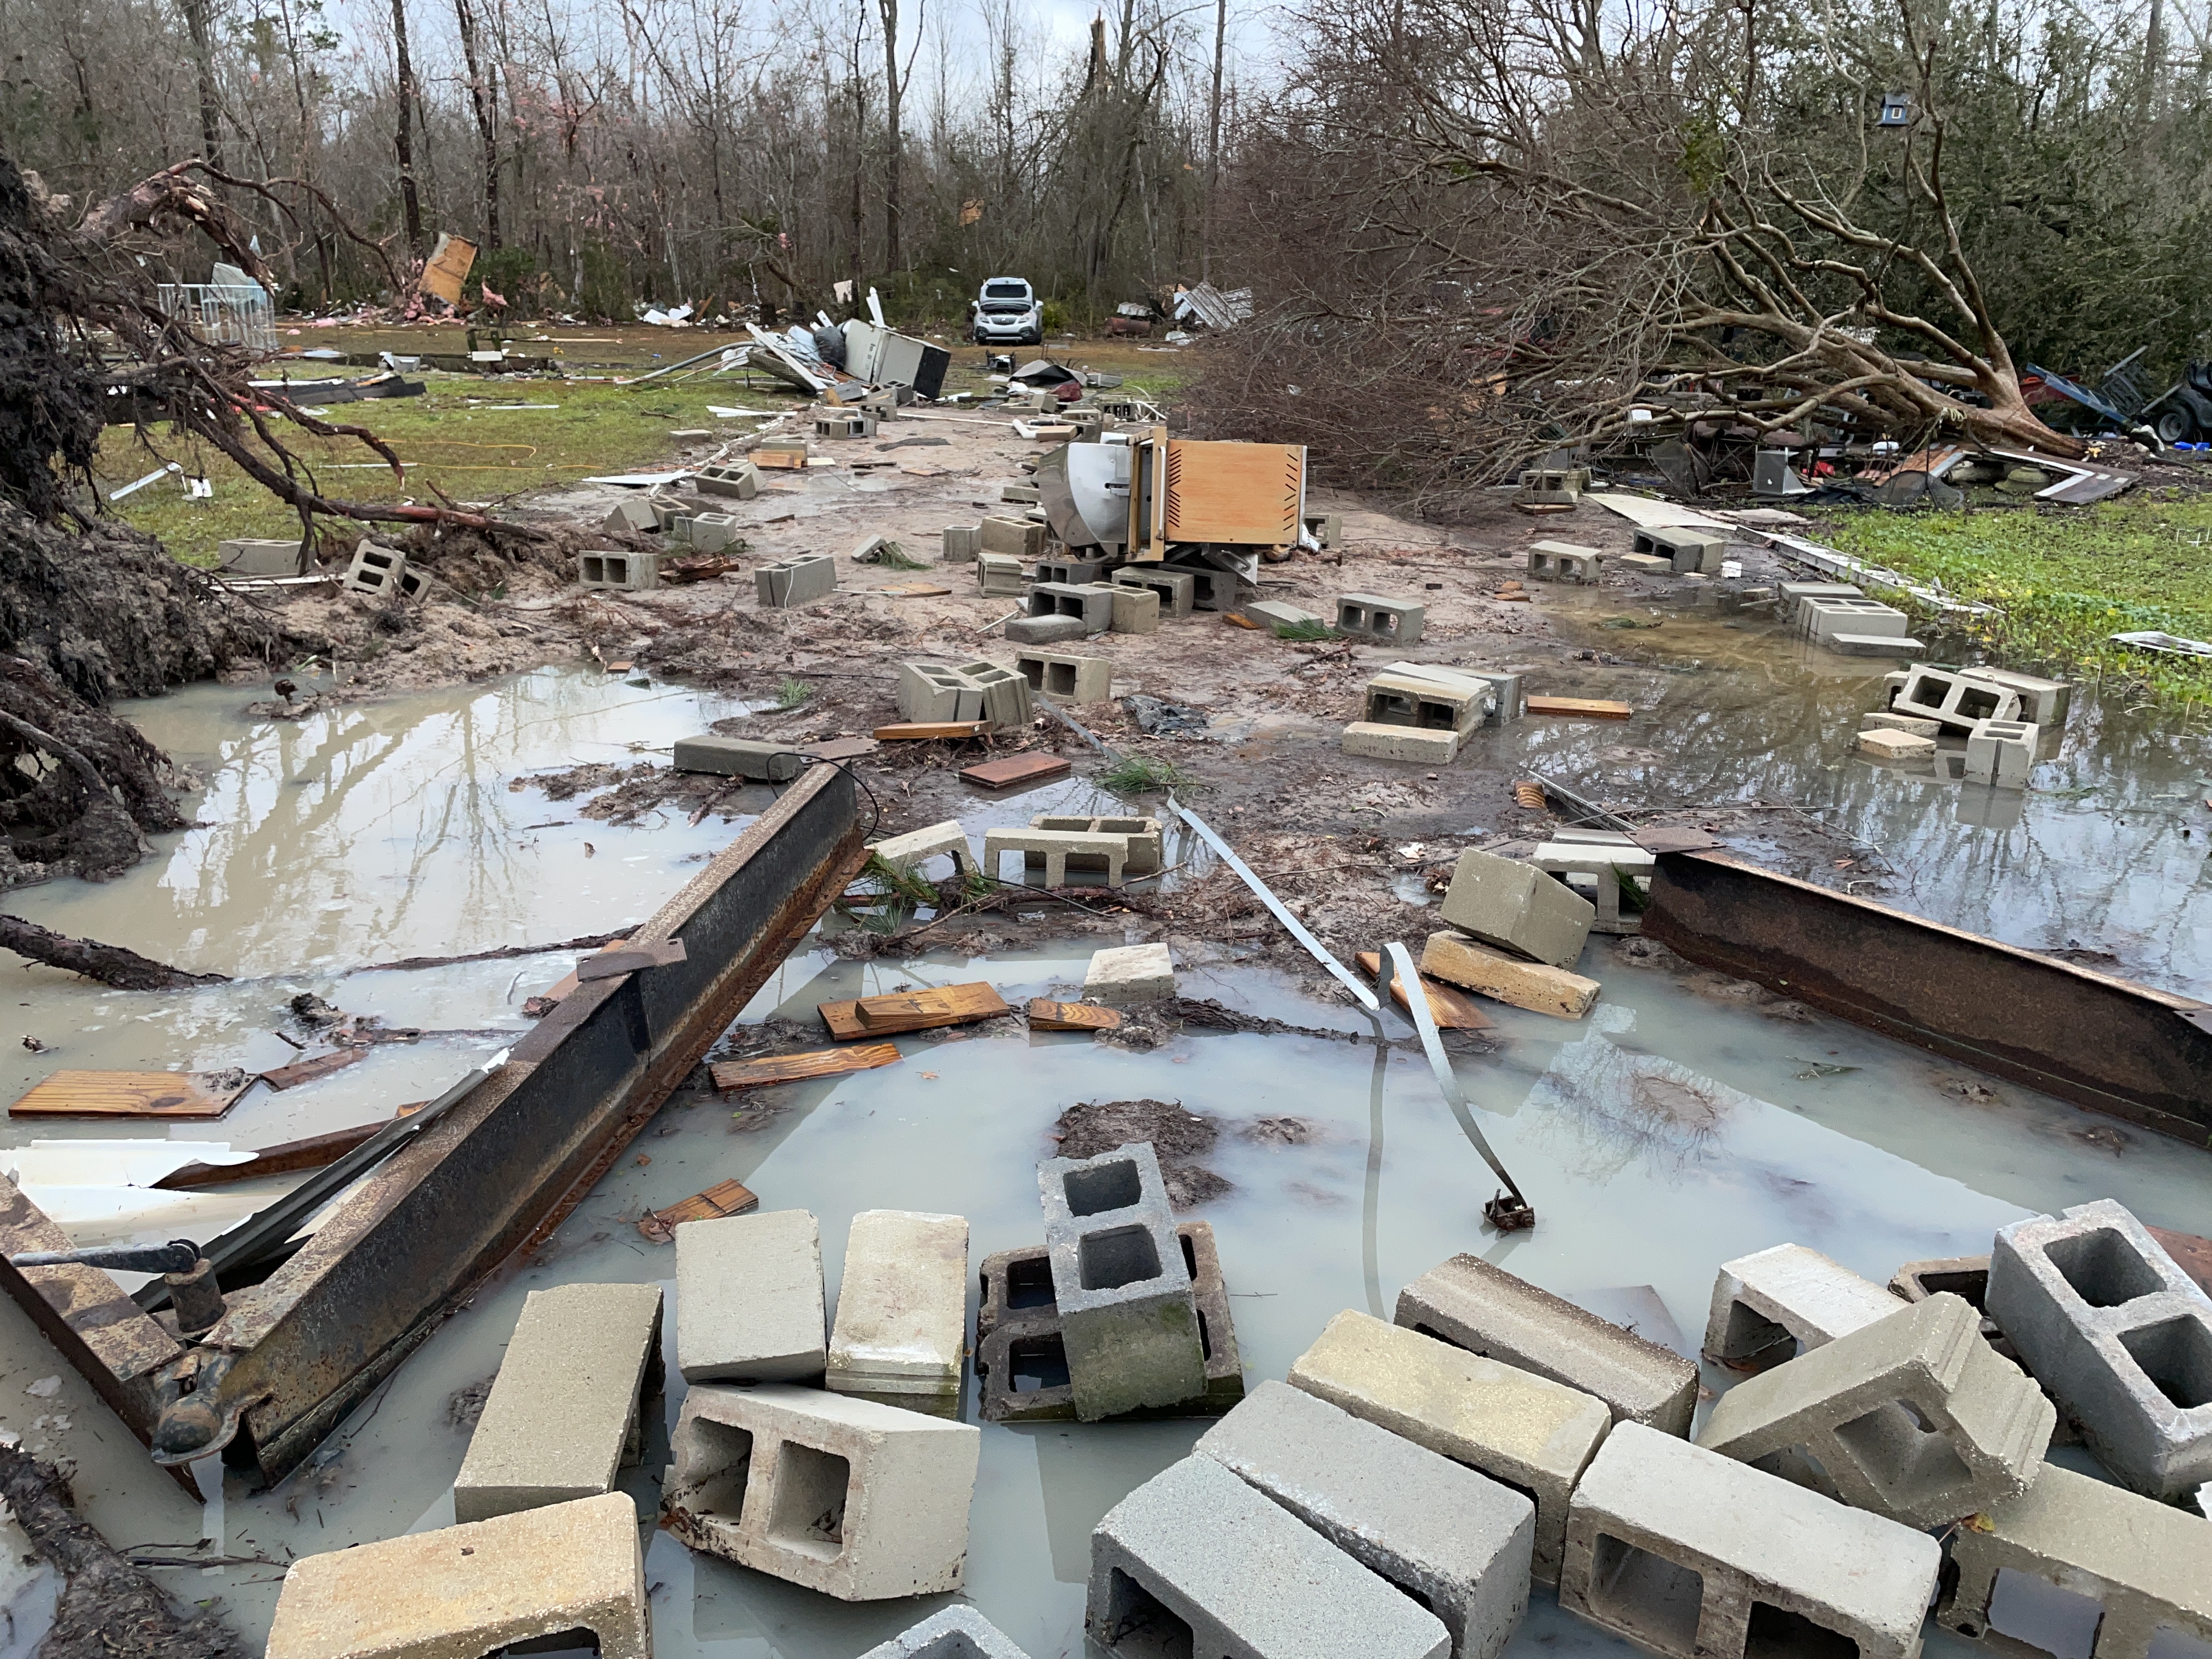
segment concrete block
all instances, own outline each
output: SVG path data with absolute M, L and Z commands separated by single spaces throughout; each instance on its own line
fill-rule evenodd
M 1218 1462 L 1371 1571 L 1400 1587 L 1439 1618 L 1450 1635 L 1453 1659 L 1493 1659 L 1525 1616 L 1534 1534 L 1534 1506 L 1527 1497 L 1300 1389 L 1270 1380 L 1198 1440 L 1193 1452 Z
M 1710 530 L 1678 526 L 1638 527 L 1633 533 L 1632 552 L 1670 559 L 1675 574 L 1717 574 L 1728 542 L 1724 533 Z
M 1025 520 L 994 515 L 984 518 L 980 525 L 981 552 L 1007 555 L 1024 561 L 1033 561 L 1042 556 L 1047 527 Z
M 1081 559 L 1067 556 L 1064 553 L 1059 556 L 1046 556 L 1039 558 L 1036 573 L 1036 580 L 1073 586 L 1089 586 L 1102 583 L 1110 565 L 1107 560 Z
M 981 719 L 981 693 L 959 670 L 943 665 L 903 661 L 897 665 L 897 706 L 902 720 L 916 722 L 946 722 Z
M 694 552 L 709 555 L 721 554 L 739 546 L 742 541 L 736 520 L 728 514 L 701 513 L 691 515 L 687 539 Z
M 1029 725 L 1033 711 L 1026 678 L 1012 670 L 986 659 L 977 659 L 955 665 L 956 670 L 976 690 L 981 700 L 981 717 L 1000 727 L 1021 727 Z
M 1189 1457 L 1170 1466 L 1108 1511 L 1093 1533 L 1085 1628 L 1101 1648 L 1136 1659 L 1189 1655 L 1220 1659 L 1442 1659 L 1451 1649 L 1446 1627 L 1431 1614 L 1210 1457 Z
M 1115 835 L 1124 838 L 1127 849 L 1122 866 L 1131 874 L 1150 873 L 1160 868 L 1164 833 L 1159 819 L 1145 816 L 1093 816 L 1042 814 L 1031 817 L 1031 830 L 1073 831 L 1079 833 Z M 1072 855 L 1067 866 L 1073 870 L 1106 867 L 1104 863 Z
M 1253 599 L 1243 600 L 1234 606 L 1234 613 L 1267 630 L 1279 627 L 1300 628 L 1325 623 L 1325 619 L 1316 613 L 1285 601 Z
M 649 532 L 659 529 L 659 520 L 650 501 L 642 496 L 631 496 L 617 501 L 602 522 L 601 529 L 614 534 Z
M 1655 856 L 1632 846 L 1594 845 L 1578 842 L 1559 841 L 1540 844 L 1527 861 L 1592 902 L 1596 914 L 1591 924 L 1591 932 L 1620 937 L 1641 933 L 1641 911 L 1623 909 L 1624 883 L 1634 885 L 1639 892 L 1648 893 L 1656 862 Z
M 2212 1297 L 2208 1297 L 2124 1206 L 2109 1199 L 2013 1224 L 1996 1234 L 1985 1309 L 2108 1469 L 2124 1484 L 2154 1498 L 2173 1499 L 2212 1479 Z
M 2072 684 L 1991 667 L 1976 666 L 1958 670 L 1960 678 L 1984 681 L 2013 692 L 2019 698 L 2018 719 L 2046 729 L 2063 728 L 2069 710 Z
M 1031 586 L 1027 598 L 1030 617 L 1066 617 L 1080 618 L 1087 633 L 1106 632 L 1110 626 L 1112 615 L 1111 595 L 1101 591 L 1102 585 L 1079 585 L 1039 580 Z
M 876 434 L 878 422 L 874 415 L 856 410 L 817 410 L 813 422 L 814 434 L 819 438 L 838 440 L 873 437 Z
M 1059 702 L 1079 705 L 1105 701 L 1110 695 L 1113 665 L 1110 659 L 1045 649 L 1033 648 L 1017 652 L 1014 667 L 1028 682 L 1032 696 Z
M 1796 620 L 1799 631 L 1816 643 L 1824 643 L 1836 634 L 1904 636 L 1908 631 L 1909 619 L 1904 612 L 1872 599 L 1826 598 L 1801 600 Z
M 1123 566 L 1114 572 L 1110 580 L 1118 586 L 1147 589 L 1158 593 L 1162 611 L 1172 619 L 1188 617 L 1194 609 L 1194 578 L 1190 573 L 1148 565 Z
M 1931 739 L 1939 736 L 1942 727 L 1935 720 L 1900 714 L 1887 710 L 1878 710 L 1862 716 L 1859 723 L 1862 730 L 1892 730 Z
M 1613 1423 L 1607 1407 L 1592 1395 L 1348 1309 L 1334 1316 L 1322 1335 L 1290 1368 L 1291 1385 L 1512 1487 L 1534 1502 L 1535 1514 L 1532 1576 L 1544 1584 L 1558 1583 L 1569 1495 Z
M 1601 991 L 1598 982 L 1565 969 L 1525 961 L 1452 933 L 1437 933 L 1427 937 L 1418 970 L 1516 1006 L 1572 1020 L 1587 1015 Z
M 1917 656 L 1923 653 L 1926 647 L 1923 641 L 1909 636 L 1844 633 L 1832 633 L 1820 642 L 1827 649 L 1843 655 L 1901 658 Z
M 1778 602 L 1777 613 L 1778 619 L 1794 623 L 1801 601 L 1807 599 L 1864 598 L 1863 591 L 1855 585 L 1845 583 L 1790 581 L 1775 582 L 1772 592 Z
M 1321 515 L 1308 514 L 1303 517 L 1302 525 L 1306 533 L 1325 550 L 1340 545 L 1343 540 L 1343 522 L 1341 514 L 1331 514 Z
M 970 842 L 958 819 L 944 822 L 872 843 L 868 850 L 891 867 L 903 871 L 914 870 L 933 855 L 951 855 L 959 872 L 974 873 L 980 870 Z
M 709 465 L 699 469 L 694 476 L 694 486 L 701 494 L 750 501 L 758 495 L 759 474 L 757 466 L 750 460 L 742 459 L 734 464 Z
M 1650 575 L 1674 574 L 1674 562 L 1671 558 L 1653 555 L 1631 552 L 1614 556 L 1615 563 L 1638 574 Z
M 988 1422 L 1075 1421 L 1077 1414 L 1047 1249 L 1039 1246 L 995 1254 L 983 1262 L 974 1364 L 981 1389 L 980 1415 Z M 1234 1407 L 1245 1395 L 1243 1373 L 1230 1301 L 1212 1228 L 1204 1221 L 1177 1224 L 1175 1231 L 1192 1283 L 1206 1380 L 1202 1393 L 1164 1407 L 1139 1408 L 1115 1420 L 1217 1416 Z
M 1027 1655 L 972 1607 L 956 1603 L 926 1619 L 890 1641 L 868 1650 L 859 1659 L 1030 1659 Z
M 954 1591 L 963 1584 L 969 1510 L 980 1452 L 980 1430 L 859 1398 L 776 1383 L 750 1389 L 707 1383 L 689 1389 L 672 1441 L 672 1462 L 663 1489 L 663 1524 L 684 1544 L 844 1601 L 874 1601 Z
M 1020 597 L 1024 591 L 1026 581 L 1020 560 L 1015 556 L 984 551 L 977 556 L 976 567 L 980 592 L 986 596 Z
M 836 591 L 837 577 L 833 556 L 826 554 L 801 555 L 757 567 L 755 573 L 758 603 L 764 607 L 782 608 L 802 605 Z
M 1162 567 L 1192 578 L 1192 605 L 1194 611 L 1222 611 L 1235 607 L 1239 598 L 1239 580 L 1234 573 L 1209 566 L 1179 565 Z
M 688 1382 L 790 1382 L 819 1376 L 826 1366 L 824 1298 L 817 1223 L 811 1212 L 793 1210 L 684 1223 L 675 1229 L 678 1370 Z
M 1613 1422 L 1635 1421 L 1677 1436 L 1686 1436 L 1698 1399 L 1697 1366 L 1672 1352 L 1602 1319 L 1472 1255 L 1462 1254 L 1441 1263 L 1402 1289 L 1395 1303 L 1395 1322 L 1400 1327 L 1576 1389 L 1603 1401 Z
M 1371 679 L 1364 690 L 1363 723 L 1453 732 L 1464 738 L 1483 724 L 1496 696 L 1486 680 L 1447 671 L 1425 670 L 1410 674 L 1388 670 Z
M 1601 578 L 1604 556 L 1599 550 L 1551 540 L 1541 540 L 1530 544 L 1527 550 L 1526 575 L 1535 580 L 1595 585 Z
M 678 740 L 674 746 L 672 763 L 674 770 L 742 777 L 757 781 L 782 782 L 797 776 L 805 765 L 799 755 L 786 744 L 706 733 Z
M 964 1217 L 894 1210 L 858 1212 L 851 1224 L 823 1383 L 827 1389 L 943 1417 L 958 1418 L 962 1399 L 969 1228 Z
M 295 575 L 300 572 L 301 538 L 286 539 L 236 538 L 221 540 L 218 546 L 218 570 L 222 575 L 236 577 L 266 577 Z
M 1109 582 L 1091 585 L 1103 591 L 1110 607 L 1110 630 L 1116 633 L 1146 634 L 1158 630 L 1160 620 L 1161 595 L 1158 589 Z
M 942 562 L 973 562 L 981 551 L 981 532 L 980 526 L 945 526 L 942 533 Z
M 1028 484 L 1009 483 L 1002 486 L 1000 500 L 1005 503 L 1028 506 L 1037 505 L 1042 498 L 1037 486 Z
M 1942 1293 L 1895 1312 L 1733 1388 L 1718 1401 L 1698 1437 L 1699 1445 L 1812 1487 L 1852 1506 L 1919 1528 L 1937 1527 L 2018 1494 L 2034 1481 L 2056 1424 L 2056 1412 L 2033 1380 L 1982 1340 L 1980 1314 L 1962 1298 Z
M 1936 1583 L 1942 1554 L 1935 1539 L 1638 1425 L 1623 1425 L 1613 1431 L 1584 1474 L 1571 1505 L 1559 1602 L 1564 1608 L 1666 1659 L 1913 1659 L 1920 1649 L 1922 1620 Z
M 1897 729 L 1875 728 L 1859 732 L 1854 741 L 1856 751 L 1882 761 L 1926 761 L 1934 757 L 1937 748 L 1934 739 Z
M 1121 1006 L 1172 998 L 1176 993 L 1170 947 L 1163 942 L 1103 949 L 1095 951 L 1087 969 L 1084 988 L 1085 999 Z
M 1006 622 L 1000 632 L 1009 642 L 1023 646 L 1040 647 L 1069 643 L 1091 637 L 1095 631 L 1080 617 L 1064 615 L 1016 617 Z
M 1454 730 L 1425 730 L 1406 725 L 1356 721 L 1344 726 L 1340 745 L 1345 754 L 1431 766 L 1448 764 L 1456 757 L 1463 735 Z
M 1903 685 L 1891 696 L 1889 705 L 1893 712 L 1936 720 L 1944 730 L 1967 735 L 1983 720 L 2015 720 L 2021 717 L 2021 698 L 2020 692 L 1989 678 L 1933 666 L 1917 665 L 1907 671 Z
M 610 1494 L 371 1542 L 296 1560 L 286 1572 L 265 1646 L 266 1659 L 472 1659 L 518 1644 L 580 1630 L 592 1632 L 602 1659 L 652 1659 L 648 1609 L 635 1505 L 626 1494 Z
M 2026 722 L 1985 720 L 1978 723 L 1968 738 L 1966 756 L 1966 781 L 2014 789 L 2026 789 L 2034 766 L 2039 729 Z
M 1438 913 L 1446 923 L 1484 942 L 1556 967 L 1570 967 L 1579 958 L 1596 913 L 1593 904 L 1532 865 L 1471 848 L 1460 858 Z
M 578 556 L 578 581 L 585 588 L 641 592 L 655 590 L 659 585 L 659 553 L 608 550 L 583 552 Z
M 2212 1649 L 2212 1522 L 2061 1467 L 2047 1465 L 2027 1492 L 1988 1508 L 1952 1534 L 1951 1567 L 1934 1611 L 1936 1622 L 1968 1638 L 1989 1638 L 2006 1651 L 2045 1652 L 2050 1645 L 2051 1615 L 2074 1612 L 2094 1635 L 2075 1650 L 2093 1659 L 2179 1659 Z M 2041 1595 L 2021 1598 L 2027 1620 L 2007 1619 L 2007 1592 L 2030 1587 Z M 2023 1638 L 2038 1643 L 2027 1650 L 2015 1645 Z M 2017 1576 L 2001 1587 L 2000 1574 Z
M 1522 505 L 1573 507 L 1578 503 L 1582 485 L 1588 481 L 1585 469 L 1527 469 L 1519 473 L 1516 502 Z
M 1723 1262 L 1717 1275 L 1702 1347 L 1706 1355 L 1723 1363 L 1752 1359 L 1784 1343 L 1794 1341 L 1808 1352 L 1897 1312 L 1899 1300 L 1884 1289 L 1816 1251 L 1790 1243 Z
M 404 550 L 380 544 L 364 537 L 356 548 L 343 584 L 345 590 L 381 597 L 416 598 L 428 587 L 428 579 L 408 568 L 408 556 Z
M 1127 838 L 1115 835 L 1001 826 L 986 830 L 983 857 L 983 873 L 996 879 L 1002 856 L 1008 852 L 1024 853 L 1025 869 L 1033 857 L 1041 861 L 1047 887 L 1064 886 L 1071 861 L 1080 859 L 1086 867 L 1104 869 L 1108 885 L 1119 887 L 1126 878 Z
M 619 1468 L 638 1457 L 640 1406 L 659 1387 L 661 1291 L 655 1285 L 574 1284 L 529 1293 L 453 1485 L 456 1518 L 463 1523 L 611 1492 Z
M 1363 593 L 1349 593 L 1338 596 L 1334 626 L 1338 633 L 1408 647 L 1419 641 L 1425 623 L 1425 605 L 1419 601 Z
M 1152 1146 L 1139 1142 L 1089 1159 L 1050 1158 L 1037 1165 L 1054 1289 L 1078 1416 L 1089 1422 L 1139 1408 L 1173 1406 L 1205 1390 L 1205 1365 L 1188 1267 L 1175 1235 L 1166 1193 Z

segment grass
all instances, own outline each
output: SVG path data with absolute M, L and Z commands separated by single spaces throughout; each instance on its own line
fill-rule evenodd
M 1335 638 L 1335 630 L 1330 624 L 1316 619 L 1273 624 L 1273 631 L 1276 637 L 1286 641 L 1303 643 L 1321 642 Z
M 1965 633 L 2008 666 L 2123 678 L 2173 702 L 2212 703 L 2212 663 L 2138 652 L 2108 641 L 2110 634 L 2156 629 L 2192 639 L 2212 639 L 2212 495 L 2139 490 L 2088 507 L 1990 509 L 1895 514 L 1875 510 L 1835 512 L 1834 546 L 1923 580 L 1939 579 L 1947 592 L 1996 605 L 1998 614 L 1966 622 Z
M 1097 775 L 1097 783 L 1118 794 L 1131 796 L 1188 788 L 1197 781 L 1193 775 L 1172 762 L 1148 756 L 1123 755 Z
M 813 689 L 808 683 L 792 678 L 784 678 L 778 685 L 775 707 L 780 710 L 794 709 L 803 705 L 811 696 Z
M 872 852 L 861 872 L 861 876 L 875 884 L 878 892 L 919 905 L 934 905 L 939 897 L 935 885 L 920 874 L 918 869 L 892 866 Z

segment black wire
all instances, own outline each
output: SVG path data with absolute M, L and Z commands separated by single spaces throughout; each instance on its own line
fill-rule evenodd
M 843 760 L 817 756 L 803 750 L 784 750 L 778 753 L 792 755 L 805 766 L 826 765 L 834 767 L 844 773 L 866 797 L 871 808 L 872 817 L 862 836 L 864 842 L 872 839 L 884 815 L 881 804 L 864 779 Z

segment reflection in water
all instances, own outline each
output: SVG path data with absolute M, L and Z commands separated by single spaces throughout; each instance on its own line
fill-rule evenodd
M 1589 1034 L 1579 1042 L 1565 1043 L 1529 1096 L 1530 1105 L 1554 1109 L 1559 1132 L 1579 1142 L 1579 1155 L 1565 1161 L 1582 1177 L 1601 1185 L 1632 1163 L 1678 1175 L 1710 1156 L 1732 1110 L 1750 1097 L 1661 1056 L 1632 1052 L 1617 1045 L 1606 1033 L 1630 1028 L 1634 1014 L 1615 1005 L 1601 1004 L 1591 1012 Z

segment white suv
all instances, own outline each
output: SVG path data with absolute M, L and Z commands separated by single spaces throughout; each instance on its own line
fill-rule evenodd
M 1042 306 L 1026 279 L 1000 276 L 988 280 L 982 286 L 979 298 L 972 305 L 972 337 L 976 344 L 1042 345 L 1044 337 Z

